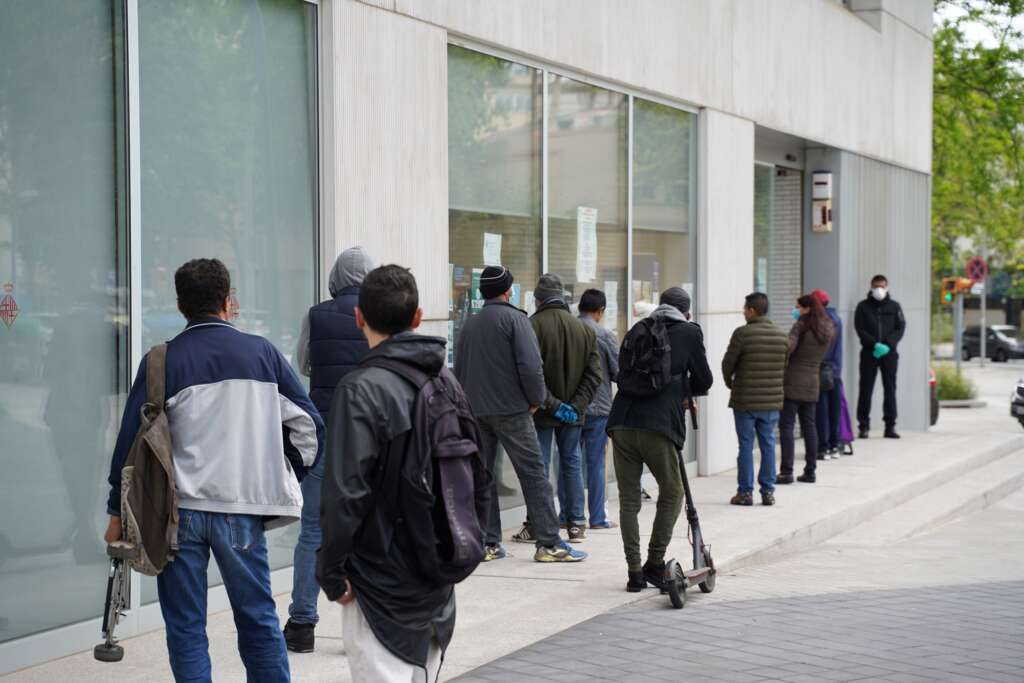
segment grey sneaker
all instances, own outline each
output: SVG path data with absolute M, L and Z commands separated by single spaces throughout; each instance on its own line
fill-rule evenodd
M 536 539 L 532 534 L 530 527 L 525 522 L 521 530 L 521 531 L 515 534 L 511 537 L 514 542 L 523 543 L 529 543 L 531 544 L 536 543 Z
M 573 525 L 567 531 L 569 542 L 576 543 L 583 542 L 586 538 L 586 532 L 584 527 Z
M 539 546 L 536 551 L 534 558 L 536 562 L 578 562 L 582 561 L 588 557 L 587 553 L 572 549 L 565 541 L 561 541 L 558 545 L 551 547 Z

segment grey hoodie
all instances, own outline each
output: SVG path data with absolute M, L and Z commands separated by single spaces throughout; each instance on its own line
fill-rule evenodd
M 332 298 L 337 296 L 339 292 L 348 287 L 356 287 L 360 286 L 366 275 L 375 267 L 373 262 L 365 250 L 357 246 L 345 250 L 338 256 L 329 276 L 329 292 Z M 310 375 L 309 343 L 310 327 L 308 311 L 302 318 L 300 335 L 296 348 L 296 363 L 301 373 L 306 376 Z

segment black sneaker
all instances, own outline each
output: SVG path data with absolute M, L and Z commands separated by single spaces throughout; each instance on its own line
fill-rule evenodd
M 293 652 L 300 653 L 310 653 L 314 651 L 314 624 L 301 624 L 295 623 L 289 620 L 284 627 L 283 632 L 286 643 L 287 649 Z
M 858 432 L 858 439 L 869 439 L 869 430 L 866 428 L 860 428 Z
M 586 539 L 586 531 L 584 526 L 580 525 L 573 525 L 568 528 L 567 532 L 568 540 L 573 543 L 580 543 Z
M 804 483 L 816 483 L 816 474 L 802 474 L 797 477 L 797 481 Z
M 786 485 L 794 483 L 794 478 L 793 474 L 790 473 L 786 474 L 781 474 L 777 475 L 776 484 Z
M 817 453 L 816 459 L 819 461 L 822 461 L 830 459 L 827 452 L 823 451 Z
M 642 576 L 646 582 L 660 589 L 664 586 L 664 582 L 665 566 L 664 562 L 657 564 L 652 564 L 649 562 L 642 567 Z
M 625 591 L 633 593 L 639 592 L 645 588 L 646 588 L 647 584 L 642 571 L 638 572 L 628 571 L 628 579 Z
M 762 505 L 767 506 L 773 506 L 775 503 L 775 498 L 773 493 L 769 492 L 762 492 L 761 495 Z
M 884 438 L 891 439 L 900 439 L 901 437 L 896 431 L 894 426 L 886 427 L 884 434 Z

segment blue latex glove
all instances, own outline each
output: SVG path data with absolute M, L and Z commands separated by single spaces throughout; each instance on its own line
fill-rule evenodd
M 571 406 L 565 403 L 561 403 L 559 407 L 554 413 L 554 417 L 565 424 L 573 424 L 578 421 L 578 415 L 575 409 Z
M 887 354 L 891 351 L 891 347 L 883 343 L 879 342 L 874 345 L 873 354 L 874 358 L 879 359 Z

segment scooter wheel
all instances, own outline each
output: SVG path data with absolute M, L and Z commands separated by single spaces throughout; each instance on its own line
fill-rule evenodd
M 716 571 L 711 557 L 709 552 L 706 551 L 703 553 L 705 566 L 711 567 L 710 573 L 706 576 L 705 580 L 699 583 L 698 586 L 703 594 L 708 594 L 712 593 L 715 587 L 716 577 Z
M 682 609 L 685 605 L 686 598 L 685 589 L 685 577 L 681 568 L 675 560 L 669 560 L 666 564 L 666 578 L 664 588 L 668 594 L 672 605 L 675 609 Z
M 112 663 L 122 661 L 124 654 L 123 647 L 112 644 L 102 643 L 94 647 L 94 657 L 97 661 Z

